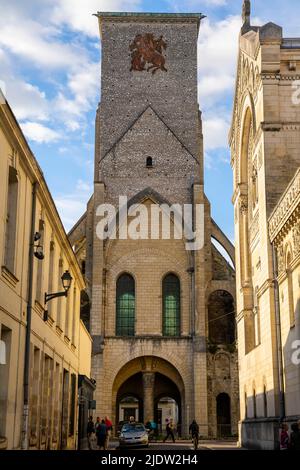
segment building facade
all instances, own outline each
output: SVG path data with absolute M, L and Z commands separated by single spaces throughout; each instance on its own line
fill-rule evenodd
M 243 24 L 239 40 L 239 49 L 235 99 L 230 140 L 234 178 L 234 191 L 233 200 L 235 217 L 237 309 L 241 416 L 240 429 L 240 439 L 242 444 L 249 447 L 269 449 L 278 448 L 279 426 L 281 420 L 293 421 L 300 416 L 300 366 L 292 362 L 294 340 L 299 337 L 299 283 L 297 267 L 299 263 L 299 243 L 297 217 L 299 206 L 299 178 L 300 154 L 300 103 L 295 97 L 295 81 L 299 80 L 300 54 L 300 38 L 284 39 L 281 27 L 272 23 L 259 27 L 252 26 L 250 19 L 250 1 L 244 1 Z
M 0 444 L 1 448 L 18 449 L 22 446 L 31 449 L 72 449 L 76 448 L 78 411 L 77 392 L 79 373 L 90 377 L 91 338 L 80 318 L 80 295 L 85 286 L 81 271 L 61 222 L 41 171 L 7 102 L 3 99 L 0 106 L 0 218 L 0 251 L 1 263 L 0 286 Z M 29 412 L 27 434 L 23 425 L 24 377 L 26 338 L 30 304 L 31 318 L 29 360 Z M 63 291 L 61 276 L 68 269 L 73 279 L 67 296 L 54 299 L 45 306 L 44 294 Z M 40 256 L 43 252 L 44 258 L 39 260 L 32 252 L 32 265 L 30 255 L 32 251 Z M 35 242 L 32 235 L 36 233 L 40 233 Z M 30 265 L 33 269 L 30 275 Z
M 116 428 L 130 399 L 132 410 L 138 403 L 137 419 L 145 422 L 152 420 L 159 421 L 161 399 L 175 400 L 178 411 L 178 431 L 187 436 L 189 423 L 195 418 L 199 424 L 202 437 L 237 434 L 238 410 L 238 385 L 237 354 L 235 348 L 235 271 L 211 242 L 214 238 L 226 249 L 234 263 L 234 247 L 211 218 L 209 202 L 204 193 L 202 124 L 197 99 L 197 43 L 201 14 L 120 14 L 103 13 L 98 15 L 102 42 L 101 97 L 96 119 L 94 194 L 88 204 L 86 212 L 71 231 L 69 237 L 80 263 L 84 267 L 87 286 L 85 301 L 91 305 L 90 315 L 87 306 L 85 318 L 93 339 L 92 372 L 97 382 L 96 397 L 96 416 L 112 416 Z M 174 205 L 190 204 L 194 212 L 196 204 L 204 206 L 204 247 L 195 251 L 186 250 L 185 239 L 161 237 L 152 237 L 153 208 Z M 116 219 L 119 223 L 116 237 L 103 240 L 97 236 L 100 218 L 99 208 L 103 203 L 118 209 L 120 195 L 128 201 L 122 203 Z M 141 236 L 129 237 L 124 218 L 124 207 L 130 223 L 136 211 L 151 220 Z M 174 215 L 171 230 L 175 226 Z

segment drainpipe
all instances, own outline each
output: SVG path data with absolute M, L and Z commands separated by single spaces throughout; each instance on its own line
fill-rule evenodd
M 27 314 L 26 334 L 25 341 L 24 368 L 24 380 L 23 387 L 24 391 L 23 404 L 23 416 L 22 431 L 21 450 L 28 450 L 28 444 L 29 438 L 28 434 L 29 414 L 29 386 L 30 364 L 30 343 L 31 329 L 32 307 L 33 279 L 34 251 L 35 216 L 36 210 L 36 193 L 37 183 L 34 183 L 32 190 L 32 204 L 31 225 L 30 238 L 29 257 L 28 280 L 28 291 Z
M 280 421 L 282 421 L 285 417 L 285 408 L 284 385 L 284 380 L 283 357 L 282 343 L 281 328 L 280 307 L 279 294 L 279 287 L 277 278 L 278 276 L 278 271 L 276 251 L 274 241 L 272 244 L 273 271 L 273 279 L 275 302 L 275 310 L 276 332 L 277 358 L 278 364 L 278 371 L 279 393 L 279 399 Z

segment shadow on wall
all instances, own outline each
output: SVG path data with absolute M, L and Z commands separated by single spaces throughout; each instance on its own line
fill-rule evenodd
M 239 433 L 242 446 L 252 449 L 272 450 L 276 450 L 280 448 L 280 423 L 279 400 L 278 393 L 275 394 L 274 390 L 270 390 L 264 385 L 263 393 L 256 393 L 255 384 L 253 384 L 253 389 L 248 396 L 245 390 L 244 400 L 246 404 L 245 411 L 246 418 L 241 420 Z M 284 392 L 285 414 L 283 421 L 287 423 L 291 433 L 291 425 L 300 419 L 300 298 L 296 307 L 294 321 L 291 321 L 291 326 L 286 337 L 282 337 L 283 345 L 283 358 L 284 378 L 285 388 Z M 276 416 L 271 416 L 271 409 L 276 409 Z M 282 297 L 279 302 L 285 302 Z

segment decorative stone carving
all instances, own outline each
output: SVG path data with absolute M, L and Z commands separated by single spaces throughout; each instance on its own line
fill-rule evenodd
M 251 8 L 251 4 L 250 0 L 244 0 L 242 12 L 242 16 L 243 24 L 250 24 Z
M 240 196 L 239 201 L 239 209 L 241 214 L 246 213 L 248 209 L 248 200 L 247 196 L 243 195 L 244 196 Z
M 138 33 L 129 47 L 131 54 L 131 66 L 130 71 L 150 71 L 152 68 L 152 74 L 155 74 L 157 70 L 161 70 L 167 72 L 165 65 L 165 58 L 163 55 L 163 51 L 167 49 L 167 44 L 161 35 L 157 40 L 152 33 L 147 33 L 143 35 L 139 34 Z
M 287 228 L 286 222 L 291 216 L 294 212 L 300 203 L 300 169 L 299 169 L 288 187 L 286 191 L 283 195 L 277 206 L 273 212 L 269 220 L 269 232 L 271 241 L 273 241 L 280 231 L 282 231 L 284 227 Z
M 280 272 L 284 271 L 285 267 L 284 249 L 283 244 L 281 244 L 277 249 L 277 258 L 278 268 L 278 272 Z
M 252 221 L 250 228 L 250 242 L 252 243 L 256 237 L 259 231 L 259 212 L 257 211 Z
M 298 221 L 296 225 L 293 229 L 293 252 L 294 256 L 297 256 L 300 251 L 300 221 Z
M 252 171 L 251 178 L 252 182 L 251 189 L 252 201 L 252 205 L 253 209 L 255 208 L 258 202 L 258 176 L 257 163 L 257 159 L 254 160 L 252 167 Z

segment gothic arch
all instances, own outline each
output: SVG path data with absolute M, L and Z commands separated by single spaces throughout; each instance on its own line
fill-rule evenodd
M 243 110 L 241 122 L 241 128 L 240 143 L 239 147 L 240 151 L 239 166 L 239 184 L 243 184 L 248 185 L 248 173 L 249 151 L 251 150 L 248 145 L 251 145 L 251 141 L 256 132 L 256 124 L 255 111 L 253 99 L 251 94 L 247 91 L 244 100 Z
M 239 160 L 239 188 L 240 190 L 237 209 L 239 212 L 239 239 L 240 251 L 239 255 L 240 273 L 240 282 L 242 287 L 244 299 L 244 313 L 245 343 L 246 353 L 250 352 L 255 346 L 255 329 L 253 311 L 254 306 L 253 301 L 252 266 L 249 232 L 249 228 L 253 212 L 249 202 L 252 193 L 249 170 L 250 163 L 253 158 L 253 141 L 256 130 L 255 114 L 253 100 L 251 95 L 248 91 L 245 96 L 243 107 L 243 116 L 241 128 Z

